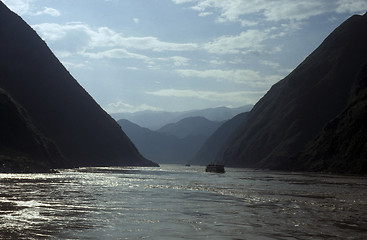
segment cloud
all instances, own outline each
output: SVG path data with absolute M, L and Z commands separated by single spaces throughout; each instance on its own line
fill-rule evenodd
M 224 54 L 236 54 L 241 53 L 242 50 L 249 49 L 258 49 L 262 47 L 261 43 L 268 38 L 268 33 L 265 31 L 251 29 L 246 31 L 242 32 L 238 35 L 234 36 L 223 36 L 213 40 L 213 41 L 205 44 L 204 49 L 211 53 Z
M 30 10 L 30 3 L 33 1 L 31 0 L 3 0 L 3 1 L 7 6 L 10 9 L 20 15 L 22 15 L 27 14 Z
M 174 66 L 178 67 L 179 66 L 186 66 L 188 65 L 189 59 L 184 57 L 178 56 L 173 56 L 168 59 L 171 60 L 172 60 L 174 65 Z
M 367 1 L 363 0 L 339 0 L 337 5 L 336 12 L 341 13 L 359 13 L 364 14 L 362 13 L 366 12 L 367 6 Z
M 35 0 L 3 0 L 4 3 L 14 12 L 20 15 L 31 15 L 35 16 L 42 15 L 49 15 L 54 17 L 58 17 L 62 14 L 56 9 L 48 7 L 44 7 L 43 10 L 35 11 L 34 9 L 33 2 L 35 2 Z
M 47 41 L 53 41 L 63 39 L 71 32 L 77 32 L 87 37 L 88 39 L 88 44 L 84 47 L 91 48 L 112 47 L 129 48 L 141 50 L 148 50 L 157 52 L 170 51 L 189 51 L 197 49 L 198 45 L 194 43 L 178 43 L 161 41 L 157 38 L 152 36 L 142 37 L 126 37 L 119 33 L 107 27 L 93 28 L 83 23 L 78 22 L 74 23 L 68 23 L 64 25 L 53 23 L 45 23 L 33 25 L 33 26 L 42 37 Z M 72 44 L 73 39 L 69 39 Z
M 329 12 L 346 13 L 362 12 L 367 10 L 367 2 L 364 0 L 347 0 L 331 1 L 309 0 L 239 0 L 171 0 L 177 4 L 190 4 L 192 9 L 199 12 L 199 15 L 206 12 L 216 11 L 218 13 L 217 22 L 238 22 L 246 24 L 246 18 L 251 17 L 255 15 L 259 15 L 263 17 L 260 21 L 264 20 L 269 21 L 302 21 L 321 14 Z M 258 22 L 250 21 L 253 25 Z
M 80 55 L 95 59 L 108 58 L 122 59 L 124 58 L 137 59 L 149 62 L 151 61 L 151 58 L 147 57 L 147 56 L 130 52 L 124 49 L 113 49 L 109 50 L 96 52 L 87 52 L 87 51 L 80 53 Z
M 278 63 L 272 62 L 267 60 L 264 60 L 260 61 L 260 63 L 266 66 L 270 66 L 272 68 L 276 69 L 280 67 L 280 64 Z
M 41 11 L 39 11 L 33 14 L 34 15 L 49 15 L 55 17 L 57 17 L 61 15 L 61 13 L 56 9 L 47 7 L 43 7 L 45 8 Z
M 162 109 L 145 104 L 135 105 L 128 104 L 122 101 L 119 101 L 115 103 L 111 103 L 105 108 L 104 109 L 105 111 L 110 114 L 117 113 L 123 113 L 121 112 L 127 113 L 125 112 L 131 113 L 136 112 L 149 110 L 154 111 L 161 111 Z
M 259 72 L 248 69 L 223 70 L 218 69 L 210 70 L 202 70 L 184 69 L 180 69 L 175 71 L 183 77 L 193 77 L 213 79 L 217 81 L 225 81 L 240 84 L 244 84 L 252 87 L 267 88 L 284 77 L 279 75 L 262 76 Z
M 210 101 L 216 102 L 220 102 L 224 104 L 228 103 L 237 104 L 255 104 L 261 96 L 265 95 L 265 91 L 241 91 L 227 92 L 205 91 L 185 90 L 175 89 L 162 89 L 162 90 L 147 92 L 149 94 L 156 96 L 164 97 L 187 98 L 195 98 Z

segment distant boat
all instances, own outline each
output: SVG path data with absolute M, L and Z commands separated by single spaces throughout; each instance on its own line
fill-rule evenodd
M 184 165 L 187 167 L 188 167 L 192 166 L 189 164 Z
M 205 171 L 208 172 L 223 173 L 225 173 L 224 165 L 214 164 L 211 164 L 207 165 L 207 166 Z

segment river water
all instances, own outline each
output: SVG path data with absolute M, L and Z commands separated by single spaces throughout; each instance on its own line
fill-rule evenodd
M 317 174 L 258 171 L 246 169 L 227 169 L 226 174 L 205 173 L 204 167 L 188 167 L 173 165 L 164 165 L 159 168 L 83 168 L 76 170 L 63 170 L 57 174 L 0 174 L 0 239 L 7 239 L 234 239 L 367 239 L 367 178 Z

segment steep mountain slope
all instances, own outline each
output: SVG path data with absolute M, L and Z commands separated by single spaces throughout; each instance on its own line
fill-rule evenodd
M 199 135 L 210 136 L 222 123 L 222 122 L 206 120 L 208 119 L 201 117 L 189 117 L 184 119 L 183 119 L 175 123 L 168 124 L 157 130 L 157 132 L 164 133 L 175 136 L 179 138 L 184 138 L 190 136 Z
M 145 111 L 132 113 L 124 113 L 110 114 L 115 120 L 126 119 L 139 125 L 140 126 L 148 128 L 152 130 L 156 130 L 168 124 L 177 122 L 185 118 L 192 117 L 203 117 L 211 121 L 225 121 L 230 119 L 241 112 L 245 112 L 250 111 L 253 106 L 251 105 L 248 105 L 237 108 L 231 108 L 223 107 L 203 109 L 199 110 L 195 110 L 180 112 L 149 111 Z
M 54 141 L 65 156 L 77 166 L 135 165 L 156 165 L 140 155 L 137 150 L 115 121 L 106 113 L 76 81 L 62 65 L 36 33 L 18 16 L 9 10 L 1 1 L 0 3 L 0 87 L 4 89 L 22 106 L 26 109 L 35 126 L 47 137 Z
M 319 171 L 339 173 L 367 174 L 367 65 L 366 63 L 360 75 L 360 79 L 355 89 L 355 93 L 346 109 L 337 117 L 330 122 L 326 126 L 316 139 L 312 143 L 308 148 L 291 161 L 293 168 L 298 170 Z
M 284 169 L 289 168 L 281 162 L 288 157 L 302 150 L 312 140 L 316 137 L 326 123 L 335 117 L 346 107 L 352 87 L 364 61 L 367 57 L 367 13 L 363 16 L 352 16 L 331 33 L 317 49 L 308 57 L 290 74 L 271 88 L 268 92 L 254 107 L 236 135 L 233 135 L 223 157 L 224 162 L 230 166 L 276 168 L 280 166 Z
M 188 162 L 198 150 L 207 138 L 207 135 L 192 135 L 182 138 L 164 133 L 153 131 L 147 128 L 143 128 L 127 120 L 122 119 L 118 121 L 118 122 L 122 128 L 133 142 L 141 153 L 146 157 L 154 161 L 159 163 L 180 164 L 184 164 Z
M 224 152 L 223 145 L 227 142 L 229 138 L 234 132 L 245 120 L 248 113 L 242 113 L 237 115 L 231 119 L 222 124 L 205 142 L 190 162 L 190 164 L 199 165 L 207 165 L 216 161 L 216 156 Z
M 0 168 L 0 172 L 48 172 L 50 168 L 55 168 L 61 166 L 67 166 L 68 164 L 63 158 L 54 143 L 45 137 L 35 128 L 24 109 L 20 106 L 4 91 L 0 88 Z

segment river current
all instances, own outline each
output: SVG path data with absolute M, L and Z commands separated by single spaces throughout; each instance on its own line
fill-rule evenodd
M 245 169 L 226 169 L 226 174 L 205 173 L 204 167 L 192 166 L 164 165 L 159 168 L 84 168 L 72 170 L 62 170 L 56 174 L 0 174 L 0 239 L 212 239 L 337 239 L 367 239 L 367 178 L 321 174 L 260 171 Z

